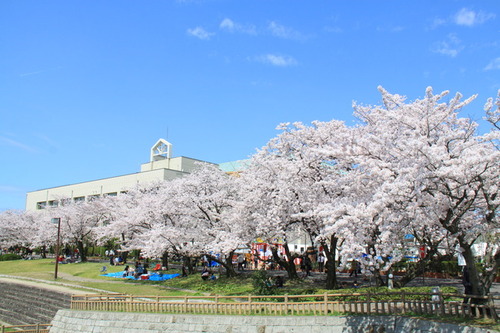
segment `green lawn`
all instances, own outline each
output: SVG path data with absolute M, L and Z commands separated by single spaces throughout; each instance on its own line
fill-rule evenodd
M 105 264 L 109 272 L 118 272 L 123 270 L 123 266 L 110 266 L 104 263 L 76 263 L 59 265 L 59 276 L 57 282 L 72 286 L 77 289 L 82 286 L 113 292 L 131 295 L 172 296 L 195 295 L 250 295 L 255 294 L 252 282 L 251 274 L 247 274 L 233 278 L 227 278 L 220 276 L 216 281 L 202 281 L 199 274 L 194 274 L 187 277 L 158 282 L 152 281 L 141 281 L 104 277 L 100 271 Z M 54 261 L 50 259 L 42 259 L 38 260 L 26 260 L 0 261 L 0 274 L 30 278 L 54 282 Z M 387 288 L 375 288 L 343 289 L 332 291 L 324 290 L 307 280 L 287 281 L 284 288 L 274 290 L 275 294 L 303 295 L 320 294 L 326 292 L 348 294 L 368 292 L 372 294 L 379 292 L 387 292 Z M 499 329 L 499 325 L 481 320 L 470 320 L 456 319 L 457 323 L 487 327 L 495 329 Z M 408 292 L 430 292 L 430 287 L 420 287 L 418 288 L 403 288 Z M 457 293 L 454 288 L 446 287 L 440 289 L 444 293 Z M 173 269 L 164 273 L 171 274 L 180 272 Z M 393 290 L 398 293 L 402 290 Z M 96 293 L 89 290 L 88 293 Z
M 101 276 L 101 268 L 106 265 L 109 273 L 122 271 L 124 266 L 110 266 L 105 263 L 75 263 L 71 264 L 60 264 L 58 270 L 58 277 L 57 282 L 73 285 L 76 287 L 80 286 L 133 295 L 152 295 L 165 296 L 214 294 L 223 295 L 246 295 L 255 294 L 252 282 L 251 274 L 246 274 L 233 278 L 227 278 L 223 275 L 214 281 L 202 281 L 199 274 L 194 274 L 187 277 L 163 281 L 139 281 Z M 0 274 L 25 277 L 54 282 L 54 260 L 48 259 L 24 260 L 0 261 Z M 287 281 L 284 288 L 273 290 L 277 294 L 321 294 L 325 292 L 334 292 L 322 289 L 308 280 L 301 280 L 297 281 Z M 369 291 L 370 293 L 387 292 L 386 288 L 373 288 L 344 289 L 333 291 L 337 293 L 341 292 L 347 294 Z M 422 292 L 430 292 L 430 287 L 406 289 L 407 291 Z M 441 290 L 446 293 L 452 293 L 457 290 L 447 288 Z M 180 271 L 173 269 L 165 273 L 172 274 Z
M 108 291 L 133 295 L 156 295 L 161 296 L 200 295 L 206 293 L 228 295 L 250 294 L 253 289 L 249 278 L 219 279 L 215 281 L 202 281 L 198 273 L 185 278 L 177 278 L 165 281 L 139 281 L 101 276 L 101 268 L 107 265 L 107 272 L 111 273 L 123 271 L 123 266 L 110 266 L 105 263 L 74 263 L 72 264 L 58 264 L 58 282 L 74 285 L 76 287 L 81 286 L 99 289 Z M 54 282 L 55 263 L 53 259 L 41 259 L 37 260 L 0 261 L 0 274 L 23 277 Z M 170 269 L 166 274 L 181 273 L 177 270 Z

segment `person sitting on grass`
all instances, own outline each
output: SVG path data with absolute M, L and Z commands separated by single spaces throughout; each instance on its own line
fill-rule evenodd
M 136 272 L 134 276 L 136 279 L 140 277 L 143 273 L 144 275 L 144 267 L 140 264 L 138 264 L 136 268 Z
M 203 267 L 202 273 L 201 276 L 202 280 L 208 280 L 210 276 L 210 273 L 208 269 L 206 268 L 208 267 Z
M 284 280 L 282 276 L 280 275 L 275 278 L 275 286 L 278 288 L 282 288 L 284 285 Z
M 123 273 L 123 277 L 126 277 L 128 275 L 129 271 L 129 266 L 127 266 L 129 265 L 125 266 Z

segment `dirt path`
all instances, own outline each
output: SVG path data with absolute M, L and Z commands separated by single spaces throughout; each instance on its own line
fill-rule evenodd
M 113 292 L 94 288 L 86 287 L 63 282 L 42 280 L 30 278 L 14 276 L 4 275 L 0 275 L 0 281 L 4 281 L 9 283 L 13 283 L 45 289 L 51 290 L 63 293 L 70 294 L 77 294 L 102 293 L 111 293 Z M 88 279 L 75 277 L 68 274 L 63 274 L 72 277 L 70 278 L 64 275 L 64 279 L 81 282 L 103 282 L 99 280 Z

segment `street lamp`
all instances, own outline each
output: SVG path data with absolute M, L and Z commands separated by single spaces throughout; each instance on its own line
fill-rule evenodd
M 57 279 L 58 271 L 59 254 L 60 246 L 60 232 L 61 222 L 61 218 L 52 218 L 51 221 L 53 224 L 57 224 L 58 225 L 57 238 L 55 255 L 56 257 L 55 268 L 54 279 Z

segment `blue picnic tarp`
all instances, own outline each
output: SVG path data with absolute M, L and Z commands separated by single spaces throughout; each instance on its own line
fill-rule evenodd
M 175 274 L 162 274 L 154 273 L 150 275 L 149 276 L 148 280 L 155 281 L 162 281 L 172 279 L 181 275 L 177 273 Z M 123 278 L 136 280 L 140 280 L 140 277 L 136 279 L 132 276 L 123 276 L 123 271 L 119 271 L 121 272 L 102 274 L 101 276 L 111 277 L 116 278 Z

